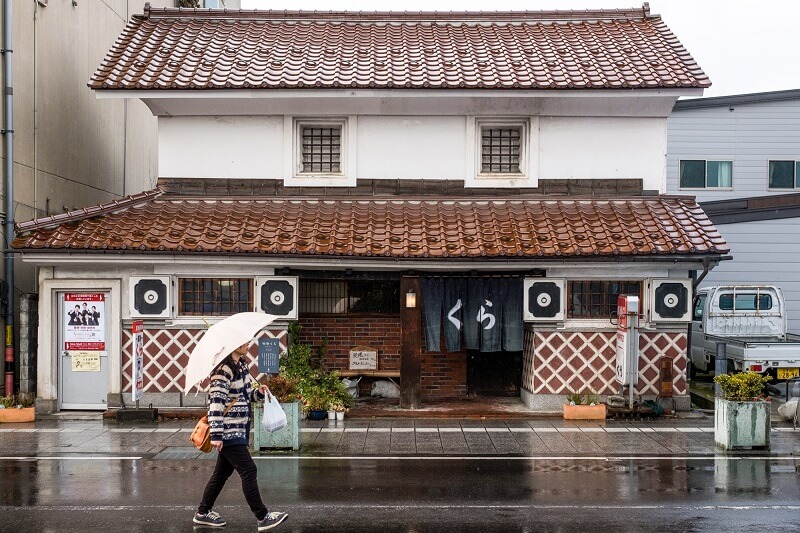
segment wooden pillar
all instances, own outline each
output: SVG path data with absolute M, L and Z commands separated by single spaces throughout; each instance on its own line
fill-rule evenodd
M 401 357 L 400 380 L 400 407 L 404 409 L 419 409 L 421 402 L 421 350 L 422 342 L 421 319 L 421 301 L 419 287 L 419 279 L 415 277 L 402 277 L 400 283 L 401 295 L 401 348 L 400 353 Z M 412 308 L 406 307 L 406 296 L 409 291 L 416 293 L 416 306 Z

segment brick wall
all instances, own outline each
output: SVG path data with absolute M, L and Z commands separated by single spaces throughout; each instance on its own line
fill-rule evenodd
M 327 337 L 328 343 L 322 364 L 328 369 L 347 370 L 349 361 L 349 350 L 356 345 L 367 345 L 378 349 L 378 367 L 382 370 L 400 370 L 401 323 L 399 317 L 302 317 L 299 321 L 302 327 L 299 340 L 319 347 Z M 427 352 L 423 350 L 421 358 L 421 391 L 423 397 L 449 397 L 466 395 L 466 353 Z M 369 384 L 362 380 L 362 385 Z

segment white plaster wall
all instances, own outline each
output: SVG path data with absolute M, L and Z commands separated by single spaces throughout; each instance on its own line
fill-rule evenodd
M 665 191 L 666 119 L 634 117 L 542 117 L 531 122 L 532 153 L 530 174 L 533 180 L 521 180 L 511 186 L 536 186 L 535 179 L 607 179 L 642 178 L 645 189 Z M 292 149 L 291 121 L 281 116 L 228 116 L 192 117 L 159 117 L 159 141 L 160 175 L 166 177 L 278 178 L 291 181 L 291 185 L 300 185 L 303 178 L 291 179 L 292 165 L 284 165 L 285 154 Z M 359 115 L 350 117 L 356 135 L 348 135 L 347 140 L 355 144 L 355 150 L 345 149 L 357 159 L 348 176 L 326 180 L 308 178 L 308 185 L 353 186 L 356 179 L 462 179 L 473 182 L 467 162 L 475 155 L 467 130 L 474 117 L 413 115 L 405 116 Z
M 665 164 L 666 160 L 666 119 L 659 118 L 559 117 L 542 117 L 540 121 L 539 152 L 539 179 L 572 179 L 593 178 L 609 179 L 642 178 L 644 189 L 666 192 Z
M 283 150 L 291 150 L 291 146 L 286 147 L 284 143 L 284 116 L 203 116 L 199 117 L 159 117 L 159 176 L 165 177 L 234 178 L 283 178 Z
M 466 118 L 462 116 L 367 116 L 358 118 L 358 148 L 356 152 L 358 163 L 358 178 L 371 179 L 413 178 L 436 179 L 464 179 L 465 169 Z

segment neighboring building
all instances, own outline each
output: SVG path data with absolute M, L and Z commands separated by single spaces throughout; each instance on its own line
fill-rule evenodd
M 790 331 L 800 332 L 800 164 L 800 90 L 780 91 L 678 101 L 668 122 L 668 149 L 667 182 L 669 192 L 694 195 L 730 245 L 733 260 L 724 262 L 702 281 L 703 285 L 723 283 L 774 283 L 782 288 L 786 299 Z
M 692 197 L 665 196 L 666 121 L 678 96 L 699 95 L 711 83 L 664 23 L 645 6 L 630 10 L 503 13 L 390 13 L 203 11 L 147 8 L 130 22 L 91 79 L 90 86 L 102 100 L 141 99 L 158 119 L 159 187 L 118 201 L 19 224 L 13 247 L 40 270 L 41 331 L 39 409 L 95 408 L 127 401 L 132 379 L 132 320 L 144 319 L 144 402 L 158 405 L 201 404 L 202 397 L 182 395 L 182 370 L 207 318 L 255 308 L 283 317 L 265 333 L 285 347 L 288 320 L 299 319 L 304 339 L 326 347 L 322 363 L 348 373 L 400 377 L 402 407 L 415 407 L 429 397 L 493 394 L 518 395 L 533 409 L 560 408 L 566 392 L 591 389 L 603 395 L 615 393 L 616 295 L 637 293 L 642 300 L 638 393 L 672 397 L 687 409 L 686 356 L 692 272 L 712 268 L 729 249 Z M 350 351 L 357 348 L 363 354 L 376 350 L 375 370 L 350 369 Z M 85 303 L 103 309 L 95 324 L 69 324 Z
M 13 6 L 13 54 L 6 55 L 13 60 L 14 138 L 14 219 L 18 221 L 61 213 L 91 204 L 110 201 L 155 186 L 157 174 L 157 121 L 143 104 L 136 99 L 98 100 L 86 86 L 88 76 L 122 30 L 133 12 L 139 12 L 145 4 L 144 0 L 130 2 L 68 1 L 37 1 L 15 2 Z M 15 264 L 15 294 L 28 296 L 39 291 L 36 268 L 17 260 Z M 32 382 L 27 372 L 35 366 L 27 364 L 28 346 L 35 352 L 35 337 L 23 328 L 15 328 L 15 338 L 25 340 L 17 358 L 24 371 L 16 378 Z M 35 317 L 21 316 L 17 302 L 16 320 L 36 324 Z M 159 5 L 174 5 L 175 1 L 158 1 Z M 0 151 L 0 159 L 7 155 Z

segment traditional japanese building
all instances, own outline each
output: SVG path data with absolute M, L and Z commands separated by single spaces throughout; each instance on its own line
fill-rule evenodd
M 427 398 L 475 395 L 514 395 L 534 409 L 559 408 L 567 392 L 619 393 L 615 367 L 617 295 L 640 296 L 638 394 L 670 397 L 687 409 L 686 356 L 692 277 L 709 272 L 729 248 L 692 197 L 666 195 L 666 121 L 678 96 L 701 95 L 709 80 L 661 19 L 645 6 L 628 10 L 456 13 L 373 13 L 151 9 L 133 17 L 88 83 L 98 98 L 142 99 L 159 121 L 159 187 L 118 201 L 19 224 L 14 249 L 40 270 L 39 410 L 112 406 L 125 402 L 132 385 L 132 320 L 144 320 L 144 401 L 156 405 L 201 404 L 202 397 L 181 395 L 182 369 L 206 322 L 238 311 L 257 310 L 282 316 L 265 334 L 285 346 L 289 320 L 302 324 L 301 338 L 324 348 L 321 363 L 342 373 L 399 378 L 402 407 L 419 407 Z M 105 315 L 93 325 L 69 325 L 68 310 L 95 301 Z M 377 353 L 369 368 L 350 368 L 353 349 Z M 93 371 L 76 370 L 75 361 L 92 365 Z

